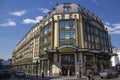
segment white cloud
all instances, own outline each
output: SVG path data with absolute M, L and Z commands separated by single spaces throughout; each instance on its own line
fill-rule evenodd
M 120 18 L 120 15 L 117 16 Z
M 91 0 L 92 2 L 96 2 L 98 0 Z
M 50 11 L 49 9 L 45 8 L 39 8 L 37 9 L 44 13 L 46 13 Z
M 110 23 L 109 22 L 105 22 L 105 25 L 110 25 Z
M 107 26 L 108 31 L 114 31 L 112 30 L 113 28 L 112 27 L 105 25 L 106 28 Z
M 25 10 L 21 10 L 21 11 L 12 12 L 9 14 L 16 16 L 21 16 L 27 12 Z
M 91 0 L 95 5 L 99 5 L 97 1 L 98 0 Z
M 36 23 L 36 20 L 34 20 L 27 18 L 28 19 L 24 19 L 23 22 L 25 24 Z
M 23 20 L 23 23 L 26 24 L 33 24 L 37 23 L 44 18 L 42 16 L 38 16 L 34 19 L 30 19 L 28 18 Z
M 109 25 L 105 25 L 105 27 L 107 27 L 110 34 L 120 34 L 120 23 L 117 23 L 110 25 L 110 22 Z
M 5 27 L 8 26 L 15 26 L 17 24 L 13 21 L 8 21 L 8 22 L 1 24 L 0 25 L 1 26 Z
M 55 3 L 53 2 L 48 3 L 51 5 Z
M 120 30 L 116 30 L 111 32 L 109 33 L 111 34 L 120 34 Z

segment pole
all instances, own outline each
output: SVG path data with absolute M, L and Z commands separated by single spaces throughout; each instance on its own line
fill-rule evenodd
M 36 80 L 38 77 L 38 59 L 36 62 Z
M 81 79 L 81 65 L 79 65 L 79 76 Z

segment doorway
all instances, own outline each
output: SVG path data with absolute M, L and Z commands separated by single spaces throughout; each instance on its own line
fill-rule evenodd
M 75 67 L 74 54 L 61 54 L 61 66 L 62 76 L 74 76 L 75 74 Z

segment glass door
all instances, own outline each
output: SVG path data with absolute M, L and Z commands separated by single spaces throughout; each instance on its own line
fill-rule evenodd
M 75 74 L 75 65 L 74 58 L 74 54 L 61 54 L 61 61 L 62 75 L 65 76 L 74 76 Z

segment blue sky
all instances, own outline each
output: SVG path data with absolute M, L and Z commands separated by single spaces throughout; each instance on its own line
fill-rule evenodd
M 44 0 L 46 1 L 40 0 L 0 0 L 0 58 L 5 59 L 5 60 L 10 58 L 12 57 L 12 53 L 18 43 L 25 35 L 35 24 L 36 23 L 43 18 L 43 16 L 57 4 L 68 2 L 71 2 L 79 4 L 83 7 L 84 7 L 94 13 L 103 21 L 104 25 L 108 28 L 110 36 L 111 36 L 112 45 L 120 49 L 120 9 L 119 9 L 120 7 L 119 2 L 120 4 L 120 0 Z

